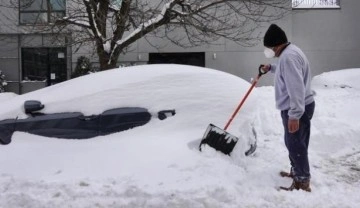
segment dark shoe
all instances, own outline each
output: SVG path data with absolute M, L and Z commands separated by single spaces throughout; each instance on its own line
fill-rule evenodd
M 294 177 L 293 173 L 290 172 L 290 173 L 283 171 L 281 171 L 280 174 L 281 177 L 288 177 L 293 178 Z
M 294 179 L 293 182 L 290 187 L 286 188 L 288 187 L 282 187 L 281 185 L 280 189 L 282 190 L 291 191 L 295 189 L 297 190 L 301 190 L 299 189 L 309 192 L 311 192 L 310 183 L 310 181 L 304 182 L 296 182 Z
M 306 181 L 308 182 L 299 182 L 299 189 L 309 192 L 311 192 L 310 183 L 310 181 Z

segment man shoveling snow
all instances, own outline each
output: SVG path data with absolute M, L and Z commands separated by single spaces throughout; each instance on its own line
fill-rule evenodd
M 268 59 L 274 57 L 278 58 L 277 64 L 267 64 L 263 65 L 262 70 L 266 72 L 270 71 L 275 74 L 275 89 L 276 107 L 281 111 L 281 115 L 284 127 L 284 136 L 285 144 L 288 150 L 291 167 L 290 172 L 280 172 L 281 177 L 289 177 L 293 178 L 293 182 L 290 187 L 280 187 L 280 189 L 290 191 L 300 189 L 306 191 L 311 192 L 310 183 L 310 171 L 308 157 L 308 148 L 310 136 L 311 120 L 314 112 L 315 104 L 311 87 L 311 72 L 308 60 L 302 50 L 288 41 L 285 32 L 275 24 L 271 24 L 264 37 L 265 55 Z

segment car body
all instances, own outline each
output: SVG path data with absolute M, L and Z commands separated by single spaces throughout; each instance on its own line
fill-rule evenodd
M 146 129 L 150 135 L 166 131 L 188 133 L 190 139 L 199 140 L 209 123 L 213 123 L 221 127 L 236 106 L 238 101 L 247 89 L 250 84 L 236 76 L 216 70 L 198 67 L 170 64 L 136 66 L 109 70 L 92 74 L 77 78 L 42 89 L 22 95 L 15 96 L 0 103 L 0 108 L 4 110 L 0 114 L 0 141 L 4 144 L 10 143 L 14 132 L 18 131 L 48 137 L 77 139 L 92 138 L 129 130 L 136 134 L 133 129 L 137 129 L 141 126 L 148 126 Z M 238 115 L 242 119 L 235 119 L 228 131 L 239 138 L 242 147 L 241 152 L 254 152 L 256 147 L 256 110 L 254 105 L 244 105 L 242 112 Z M 248 100 L 256 99 L 255 95 Z
M 23 119 L 8 119 L 0 122 L 0 144 L 10 144 L 12 135 L 16 131 L 27 132 L 33 134 L 50 137 L 77 139 L 83 139 L 110 134 L 111 133 L 127 130 L 135 127 L 144 125 L 149 122 L 152 116 L 147 109 L 138 107 L 126 107 L 107 110 L 98 115 L 85 116 L 80 112 L 46 114 L 37 112 L 45 107 L 40 101 L 35 101 L 31 100 L 24 103 L 24 110 L 30 117 Z M 162 120 L 170 116 L 175 115 L 175 110 L 164 110 L 157 113 L 158 118 Z

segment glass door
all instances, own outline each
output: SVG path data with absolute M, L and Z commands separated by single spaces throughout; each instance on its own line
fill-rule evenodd
M 48 85 L 51 85 L 62 82 L 67 80 L 67 76 L 66 57 L 66 48 L 49 48 L 48 53 L 49 58 L 49 62 L 50 84 Z

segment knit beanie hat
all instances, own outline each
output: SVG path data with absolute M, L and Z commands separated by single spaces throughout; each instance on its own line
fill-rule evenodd
M 266 32 L 264 38 L 264 46 L 267 47 L 274 47 L 284 43 L 287 43 L 288 41 L 285 33 L 281 28 L 274 24 L 273 25 L 272 23 Z

